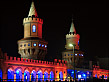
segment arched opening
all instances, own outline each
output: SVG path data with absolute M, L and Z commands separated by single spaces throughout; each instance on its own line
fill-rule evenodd
M 24 81 L 28 81 L 29 82 L 30 76 L 29 71 L 25 70 L 24 75 Z
M 17 69 L 16 72 L 16 82 L 17 82 L 21 81 L 22 77 L 22 71 L 19 69 Z
M 97 78 L 97 74 L 95 74 L 96 79 Z
M 2 70 L 0 68 L 0 79 L 2 79 Z
M 8 69 L 7 76 L 7 81 L 12 81 L 13 82 L 14 80 L 14 71 L 12 69 Z
M 43 77 L 42 71 L 38 71 L 38 81 L 42 81 Z
M 36 73 L 34 69 L 31 74 L 31 81 L 36 81 Z
M 50 73 L 50 79 L 51 81 L 54 80 L 54 74 L 52 70 Z
M 63 75 L 61 71 L 59 74 L 60 81 L 61 80 L 63 80 Z
M 44 81 L 48 80 L 48 73 L 46 72 L 44 72 Z

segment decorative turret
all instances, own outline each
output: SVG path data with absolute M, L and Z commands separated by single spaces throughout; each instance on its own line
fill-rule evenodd
M 24 28 L 24 38 L 18 41 L 18 45 L 19 55 L 20 53 L 22 58 L 31 59 L 44 59 L 45 56 L 47 52 L 47 42 L 42 39 L 42 29 L 43 19 L 38 18 L 38 16 L 37 12 L 35 8 L 34 2 L 32 2 L 29 13 L 27 18 L 24 18 L 23 22 Z
M 78 67 L 82 67 L 83 60 L 84 56 L 82 51 L 79 50 L 79 43 L 80 35 L 75 33 L 77 32 L 76 31 L 74 26 L 73 19 L 71 25 L 70 29 L 69 34 L 66 35 L 66 46 L 65 44 L 66 51 L 65 49 L 62 53 L 62 59 L 66 61 L 67 61 L 67 63 L 68 69 L 72 69 L 73 68 L 74 56 L 75 54 L 75 66 Z M 71 44 L 75 45 L 75 47 L 71 46 Z M 73 47 L 74 49 L 74 54 L 73 51 Z
M 69 34 L 66 35 L 66 43 L 65 48 L 69 50 L 71 50 L 73 48 L 68 45 L 70 44 L 75 44 L 75 49 L 79 50 L 79 41 L 80 37 L 79 34 L 76 34 L 76 31 L 74 26 L 73 19 L 71 25 L 70 29 Z

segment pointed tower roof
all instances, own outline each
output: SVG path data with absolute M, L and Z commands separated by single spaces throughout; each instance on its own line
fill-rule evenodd
M 70 29 L 70 33 L 75 33 L 76 35 L 76 31 L 74 26 L 73 19 L 72 20 L 72 21 Z
M 36 15 L 34 16 L 37 17 L 38 17 L 37 10 L 36 12 L 35 6 L 33 1 L 32 1 L 30 9 L 28 16 Z

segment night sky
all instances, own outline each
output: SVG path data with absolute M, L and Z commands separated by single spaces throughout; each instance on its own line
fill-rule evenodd
M 86 59 L 92 59 L 96 56 L 101 57 L 108 57 L 109 51 L 109 38 L 108 33 L 109 23 L 108 14 L 109 16 L 108 9 L 108 4 L 105 3 L 107 2 L 77 2 L 72 0 L 73 2 L 66 0 L 68 1 L 64 1 L 64 0 L 61 2 L 54 0 L 56 1 L 50 0 L 52 1 L 42 0 L 34 0 L 36 9 L 38 14 L 38 17 L 43 19 L 44 22 L 43 27 L 43 40 L 44 38 L 47 42 L 48 40 L 48 53 L 46 57 L 47 58 L 61 58 L 61 52 L 65 50 L 65 35 L 68 34 L 70 29 L 72 18 L 73 17 L 75 27 L 78 34 L 80 34 L 80 50 L 81 50 L 86 53 L 84 54 Z M 18 50 L 17 41 L 23 38 L 24 29 L 23 26 L 23 18 L 28 16 L 29 11 L 31 3 L 31 0 L 12 0 L 14 1 L 7 0 L 9 1 L 2 0 L 0 3 L 0 48 L 2 48 L 2 51 L 8 53 L 8 55 L 13 56 L 18 56 Z

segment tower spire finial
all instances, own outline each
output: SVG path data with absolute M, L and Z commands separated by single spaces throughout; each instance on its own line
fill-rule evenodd
M 31 6 L 30 9 L 28 16 L 36 15 L 35 16 L 35 17 L 39 17 L 38 16 L 37 12 L 35 8 L 34 1 L 32 0 Z
M 72 21 L 70 29 L 70 33 L 72 33 L 76 34 L 76 32 L 73 21 L 73 17 L 72 20 Z

